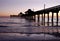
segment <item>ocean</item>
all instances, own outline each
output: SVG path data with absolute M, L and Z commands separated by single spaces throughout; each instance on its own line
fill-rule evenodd
M 57 29 L 58 29 L 58 32 L 60 33 L 60 27 L 53 27 L 51 26 L 51 23 L 50 23 L 50 26 L 49 27 L 45 24 L 46 26 L 43 26 L 43 25 L 39 26 L 41 24 L 36 21 L 28 20 L 23 18 L 20 18 L 20 17 L 13 17 L 13 18 L 10 18 L 10 17 L 0 17 L 0 41 L 27 41 L 27 40 L 30 41 L 31 40 L 31 41 L 38 41 L 38 40 L 59 40 L 60 38 L 59 36 L 55 36 L 55 35 L 47 34 L 49 32 L 49 33 L 57 32 Z M 56 22 L 56 18 L 54 18 L 54 25 L 56 25 L 55 21 Z M 47 22 L 47 18 L 46 18 L 45 22 Z M 51 22 L 51 18 L 50 18 L 49 22 Z M 37 32 L 41 34 L 34 34 L 37 33 Z M 40 33 L 40 32 L 45 32 L 45 33 Z M 29 33 L 33 33 L 33 34 L 29 34 Z M 60 25 L 60 22 L 58 24 Z M 20 32 L 22 32 L 21 34 Z M 60 20 L 60 19 L 59 19 Z M 38 24 L 39 24 L 39 25 Z M 46 33 L 46 34 L 45 34 Z

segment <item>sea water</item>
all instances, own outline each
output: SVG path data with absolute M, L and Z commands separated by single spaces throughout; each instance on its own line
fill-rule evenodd
M 47 40 L 56 39 L 60 39 L 60 38 L 53 35 L 41 33 L 42 34 L 22 34 L 18 32 L 29 32 L 27 33 L 32 32 L 30 33 L 39 32 L 54 32 L 52 31 L 57 32 L 57 28 L 60 33 L 60 28 L 58 27 L 54 27 L 52 30 L 52 27 L 44 26 L 46 27 L 42 26 L 40 26 L 39 27 L 38 22 L 28 20 L 23 18 L 17 17 L 12 18 L 8 17 L 0 17 L 0 39 L 1 41 L 6 40 L 6 41 L 11 40 L 11 41 L 15 40 L 13 41 L 17 40 L 15 41 L 24 40 L 32 40 L 30 41 L 37 40 Z M 47 22 L 47 18 L 46 17 L 45 22 Z M 54 22 L 55 22 L 56 22 L 56 18 L 55 17 Z M 49 20 L 51 23 L 51 18 Z M 53 23 L 55 24 L 57 23 L 55 23 Z M 60 22 L 60 19 L 59 20 Z M 60 24 L 60 23 L 59 22 L 59 24 Z

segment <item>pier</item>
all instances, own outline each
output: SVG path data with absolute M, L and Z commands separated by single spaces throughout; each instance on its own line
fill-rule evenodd
M 51 29 L 56 28 L 56 32 L 55 33 L 53 29 L 52 31 L 53 33 L 52 34 L 56 33 L 58 34 L 56 35 L 60 34 L 58 28 L 59 27 L 60 27 L 58 24 L 59 19 L 59 15 L 58 14 L 60 10 L 60 5 L 56 6 L 48 8 L 45 9 L 45 6 L 44 9 L 40 10 L 36 11 L 31 11 L 33 10 L 29 9 L 26 11 L 25 10 L 25 14 L 22 14 L 22 11 L 21 13 L 21 17 L 27 19 L 28 20 L 32 20 L 36 21 L 36 17 L 37 19 L 37 22 L 39 27 L 43 27 L 46 28 L 47 27 L 48 28 L 52 27 L 53 28 Z M 45 33 L 47 32 L 19 32 L 17 33 L 30 34 L 36 34 Z M 56 13 L 56 23 L 55 21 L 56 25 L 54 25 L 54 24 L 54 13 Z M 47 22 L 45 22 L 46 16 L 47 14 Z M 49 33 L 49 29 L 46 30 L 48 30 L 47 35 L 48 33 L 51 34 L 50 31 Z M 51 17 L 51 22 L 49 21 L 50 17 Z M 50 25 L 49 23 L 51 23 L 51 26 Z M 51 16 L 49 14 L 51 13 Z M 20 17 L 19 14 L 18 17 Z M 48 26 L 45 25 L 46 23 L 47 25 Z M 44 29 L 42 30 L 44 31 Z M 36 16 L 37 14 L 37 17 Z M 40 20 L 40 18 L 41 18 L 41 19 Z M 41 26 L 41 25 L 42 25 L 43 26 Z
M 34 11 L 36 12 L 30 10 L 30 9 L 26 11 L 24 15 L 21 16 L 24 17 L 28 19 L 32 19 L 36 20 L 36 14 L 37 16 L 38 23 L 39 21 L 41 24 L 40 19 L 40 14 L 42 17 L 42 24 L 45 26 L 45 16 L 47 13 L 47 20 L 48 18 L 47 24 L 49 27 L 49 18 L 50 16 L 49 15 L 51 11 L 52 15 L 51 19 L 52 17 L 51 22 L 52 20 L 51 24 L 53 25 L 50 26 L 54 26 L 53 18 L 54 18 L 54 13 L 56 13 L 56 25 L 55 26 L 58 26 L 58 21 L 59 17 L 58 14 L 60 9 L 60 5 L 56 6 L 50 8 L 44 9 L 38 11 Z M 34 19 L 33 17 L 34 15 Z
M 48 8 L 45 9 L 45 6 L 44 9 L 40 10 L 36 11 L 31 11 L 33 10 L 29 9 L 25 12 L 26 13 L 21 16 L 27 19 L 36 21 L 36 14 L 37 16 L 37 20 L 38 24 L 41 23 L 45 28 L 45 20 L 47 14 L 47 23 L 48 29 L 50 25 L 48 24 L 51 23 L 52 30 L 54 26 L 55 28 L 56 26 L 57 33 L 59 33 L 58 30 L 57 26 L 58 27 L 59 27 L 58 23 L 59 19 L 59 15 L 58 14 L 60 10 L 60 5 L 56 6 Z M 54 13 L 56 13 L 56 25 L 54 25 Z M 51 22 L 49 22 L 49 18 L 51 17 Z M 51 16 L 49 16 L 49 15 L 51 11 Z M 43 20 L 40 20 L 40 16 L 42 19 Z M 40 26 L 42 25 L 37 25 Z M 36 32 L 39 33 L 41 32 Z M 43 33 L 44 33 L 44 32 L 43 31 Z M 49 32 L 48 31 L 48 33 L 49 33 Z M 53 31 L 53 33 L 54 33 L 54 32 Z M 33 34 L 33 33 L 32 32 L 32 34 Z M 34 34 L 35 34 L 35 33 L 34 32 Z

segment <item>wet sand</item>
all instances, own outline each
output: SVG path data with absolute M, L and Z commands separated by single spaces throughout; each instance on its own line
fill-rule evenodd
M 56 41 L 60 40 L 59 37 L 55 37 L 55 36 L 47 34 L 26 34 L 14 33 L 0 33 L 0 41 L 52 41 L 52 40 Z
M 32 22 L 23 19 L 20 19 L 20 18 L 18 19 L 18 18 L 12 18 L 12 19 L 11 18 L 5 18 L 5 21 L 4 18 L 3 19 L 0 19 L 0 41 L 60 41 L 60 37 L 59 36 L 60 34 L 58 35 L 58 34 L 56 34 L 55 32 L 57 32 L 58 31 L 60 33 L 60 27 L 55 26 L 55 27 L 49 26 L 49 27 L 48 26 L 39 26 L 39 25 L 37 25 L 36 23 Z M 38 32 L 38 34 L 33 34 Z M 45 32 L 45 33 L 40 33 L 40 32 Z M 20 32 L 23 32 L 23 33 L 20 33 Z M 49 33 L 51 33 L 50 35 Z M 30 33 L 28 34 L 28 33 Z M 24 33 L 25 33 L 25 34 Z M 27 34 L 26 33 L 27 33 Z M 48 33 L 48 34 L 47 34 Z M 55 33 L 55 34 L 54 33 Z M 57 35 L 58 35 L 58 36 Z

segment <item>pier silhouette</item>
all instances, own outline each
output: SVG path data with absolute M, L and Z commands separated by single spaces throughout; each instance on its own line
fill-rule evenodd
M 51 19 L 52 23 L 52 26 L 54 26 L 53 20 L 54 14 L 55 12 L 56 14 L 56 26 L 58 26 L 58 18 L 59 20 L 58 16 L 59 18 L 58 14 L 60 9 L 60 5 L 56 6 L 50 8 L 44 9 L 37 11 L 33 11 L 30 9 L 29 9 L 25 12 L 26 13 L 21 16 L 24 17 L 28 19 L 36 19 L 35 16 L 36 18 L 36 14 L 38 16 L 37 20 L 38 18 L 38 23 L 40 20 L 40 14 L 42 17 L 42 24 L 46 25 L 45 24 L 45 16 L 47 13 L 48 18 L 47 16 L 48 20 L 47 23 L 48 21 L 48 27 L 49 25 L 49 15 L 51 11 L 52 15 L 52 21 Z M 34 18 L 33 17 L 34 15 Z
M 47 21 L 47 27 L 49 28 L 49 27 L 52 27 L 52 30 L 54 27 L 56 27 L 57 32 L 52 32 L 52 33 L 49 32 L 17 32 L 22 34 L 41 34 L 41 33 L 45 33 L 45 34 L 51 34 L 56 36 L 60 36 L 59 34 L 60 34 L 58 30 L 58 27 L 60 27 L 58 24 L 59 18 L 58 14 L 60 10 L 60 5 L 57 6 L 51 7 L 50 8 L 42 9 L 42 10 L 38 10 L 38 11 L 32 11 L 31 9 L 29 9 L 27 11 L 25 11 L 25 14 L 24 14 L 21 12 L 21 13 L 19 13 L 18 17 L 21 17 L 27 19 L 27 20 L 33 20 L 36 21 L 36 15 L 37 15 L 37 22 L 38 22 L 38 26 L 41 26 L 42 27 L 43 26 L 43 27 L 46 27 L 45 24 L 46 24 L 45 19 L 46 17 L 45 16 L 47 14 L 47 19 L 48 21 Z M 54 19 L 54 13 L 56 13 L 56 25 L 54 25 L 54 20 L 53 19 Z M 49 24 L 50 23 L 49 21 L 49 18 L 51 17 L 52 19 L 51 19 L 51 23 L 52 25 L 51 26 Z M 52 13 L 52 17 L 48 15 L 50 14 L 50 11 Z M 42 18 L 42 21 L 40 20 L 40 17 Z M 41 23 L 41 25 L 39 25 L 39 23 Z M 13 33 L 15 33 L 14 31 Z M 41 26 L 41 25 L 43 25 Z M 49 30 L 48 30 L 49 31 Z M 8 32 L 7 33 L 8 33 Z

